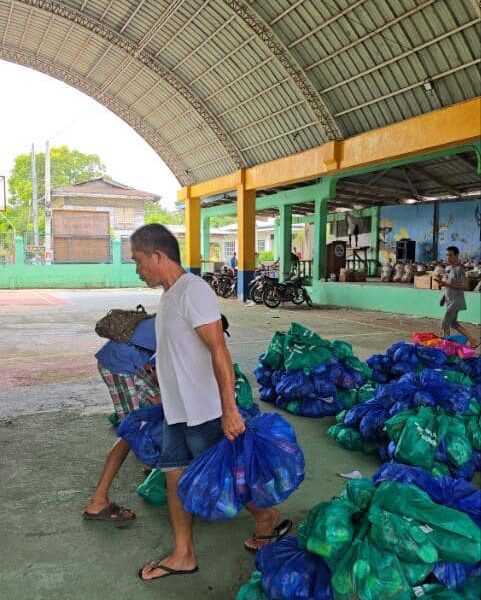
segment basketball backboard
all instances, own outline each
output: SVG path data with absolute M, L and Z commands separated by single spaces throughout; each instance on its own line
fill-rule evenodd
M 0 211 L 5 211 L 6 207 L 6 177 L 1 175 L 0 176 Z

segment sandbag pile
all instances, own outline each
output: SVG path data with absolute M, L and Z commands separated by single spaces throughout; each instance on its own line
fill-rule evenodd
M 298 538 L 291 536 L 262 548 L 258 553 L 255 571 L 250 580 L 239 592 L 236 600 L 297 600 L 303 598 L 345 600 L 408 600 L 419 597 L 457 600 L 478 598 L 480 588 L 481 532 L 479 520 L 480 493 L 467 483 L 445 478 L 436 480 L 419 469 L 400 465 L 385 465 L 373 477 L 375 484 L 366 479 L 349 481 L 340 496 L 328 502 L 322 502 L 312 509 L 299 528 Z
M 477 387 L 471 387 L 448 381 L 446 373 L 426 368 L 419 374 L 409 373 L 402 376 L 397 380 L 377 387 L 372 398 L 338 415 L 336 424 L 327 429 L 327 434 L 344 447 L 353 450 L 362 450 L 367 453 L 378 451 L 383 460 L 391 459 L 423 467 L 436 474 L 449 474 L 471 480 L 479 463 L 481 444 L 481 396 Z
M 297 323 L 292 323 L 288 333 L 279 332 L 275 333 L 265 353 L 259 357 L 259 363 L 255 371 L 256 379 L 260 386 L 259 398 L 295 414 L 310 417 L 321 417 L 336 414 L 344 408 L 353 406 L 367 395 L 359 391 L 368 381 L 371 373 L 367 365 L 353 355 L 352 346 L 346 342 L 338 340 L 330 341 L 322 338 L 311 330 Z

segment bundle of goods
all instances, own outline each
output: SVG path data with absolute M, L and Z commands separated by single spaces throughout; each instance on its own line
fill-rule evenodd
M 449 373 L 426 368 L 419 374 L 410 373 L 402 376 L 396 381 L 378 386 L 372 398 L 338 415 L 336 424 L 327 429 L 327 434 L 344 447 L 353 450 L 362 450 L 367 453 L 378 451 L 383 459 L 391 459 L 423 467 L 437 474 L 450 474 L 471 480 L 479 463 L 481 447 L 481 389 L 449 381 Z
M 345 407 L 351 407 L 367 394 L 360 389 L 369 381 L 370 369 L 353 354 L 351 345 L 346 342 L 337 340 L 332 341 L 326 340 L 307 328 L 297 323 L 292 323 L 288 333 L 276 332 L 271 341 L 265 354 L 261 355 L 255 373 L 256 379 L 260 385 L 260 398 L 292 413 L 310 417 L 320 417 L 336 414 Z
M 401 341 L 395 343 L 388 348 L 385 354 L 373 354 L 366 362 L 372 370 L 372 381 L 378 383 L 385 383 L 397 379 L 402 375 L 408 373 L 418 373 L 426 368 L 440 369 L 446 372 L 458 372 L 468 376 L 470 380 L 465 380 L 464 385 L 481 384 L 481 357 L 474 357 L 474 350 L 451 340 L 441 340 L 442 344 L 438 347 L 419 343 L 412 344 Z
M 261 508 L 274 506 L 282 502 L 296 490 L 304 479 L 304 455 L 297 442 L 294 429 L 285 419 L 276 413 L 265 413 L 246 421 L 246 431 L 233 442 L 223 439 L 197 457 L 185 471 L 178 485 L 178 494 L 186 510 L 210 521 L 234 518 L 250 500 L 257 507 Z
M 295 600 L 303 598 L 346 600 L 357 598 L 361 600 L 409 600 L 416 597 L 459 600 L 479 598 L 481 547 L 479 543 L 481 532 L 474 507 L 481 499 L 481 494 L 468 484 L 446 478 L 442 481 L 408 472 L 410 468 L 390 465 L 379 470 L 374 479 L 377 486 L 367 479 L 349 481 L 340 496 L 328 502 L 322 502 L 312 509 L 300 527 L 298 539 L 290 537 L 265 547 L 258 552 L 256 569 L 249 583 L 240 590 L 236 600 Z M 319 562 L 313 560 L 312 555 L 317 555 Z
M 467 339 L 461 335 L 454 335 L 447 338 L 443 338 L 432 332 L 415 332 L 412 336 L 413 342 L 417 344 L 429 347 L 434 347 L 442 350 L 449 356 L 455 356 L 461 359 L 465 359 L 474 358 L 476 354 L 475 349 L 466 345 Z
M 235 377 L 235 396 L 237 405 L 243 418 L 247 420 L 259 415 L 261 411 L 258 405 L 254 403 L 252 389 L 247 378 L 242 372 L 238 364 L 234 362 L 233 366 Z

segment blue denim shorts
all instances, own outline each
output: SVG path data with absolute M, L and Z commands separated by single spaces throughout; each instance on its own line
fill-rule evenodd
M 162 434 L 162 451 L 161 458 L 156 467 L 163 471 L 168 471 L 187 467 L 194 458 L 223 438 L 224 434 L 221 425 L 221 419 L 218 418 L 199 425 L 190 427 L 185 423 L 180 423 L 169 425 L 164 419 Z

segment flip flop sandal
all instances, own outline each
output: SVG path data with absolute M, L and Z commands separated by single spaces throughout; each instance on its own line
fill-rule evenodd
M 152 561 L 139 569 L 138 573 L 138 577 L 143 581 L 147 582 L 165 578 L 172 575 L 186 575 L 195 573 L 199 570 L 198 565 L 192 569 L 188 570 L 176 570 L 161 564 L 161 561 Z M 146 579 L 142 577 L 142 572 L 145 566 L 150 566 L 150 571 L 156 569 L 160 569 L 166 572 L 166 575 L 161 575 L 157 577 Z
M 111 503 L 98 513 L 90 513 L 86 511 L 82 514 L 83 519 L 88 520 L 97 520 L 111 522 L 117 522 L 115 523 L 130 521 L 136 518 L 136 515 L 129 509 L 118 505 L 114 503 Z M 125 512 L 131 513 L 128 516 Z
M 292 520 L 286 519 L 279 523 L 273 530 L 271 535 L 257 535 L 254 533 L 251 538 L 255 541 L 264 541 L 267 543 L 271 543 L 277 541 L 281 539 L 288 534 L 291 529 L 293 525 Z M 251 547 L 246 543 L 244 543 L 244 547 L 248 552 L 256 553 L 258 549 L 264 546 L 264 544 L 258 548 Z

